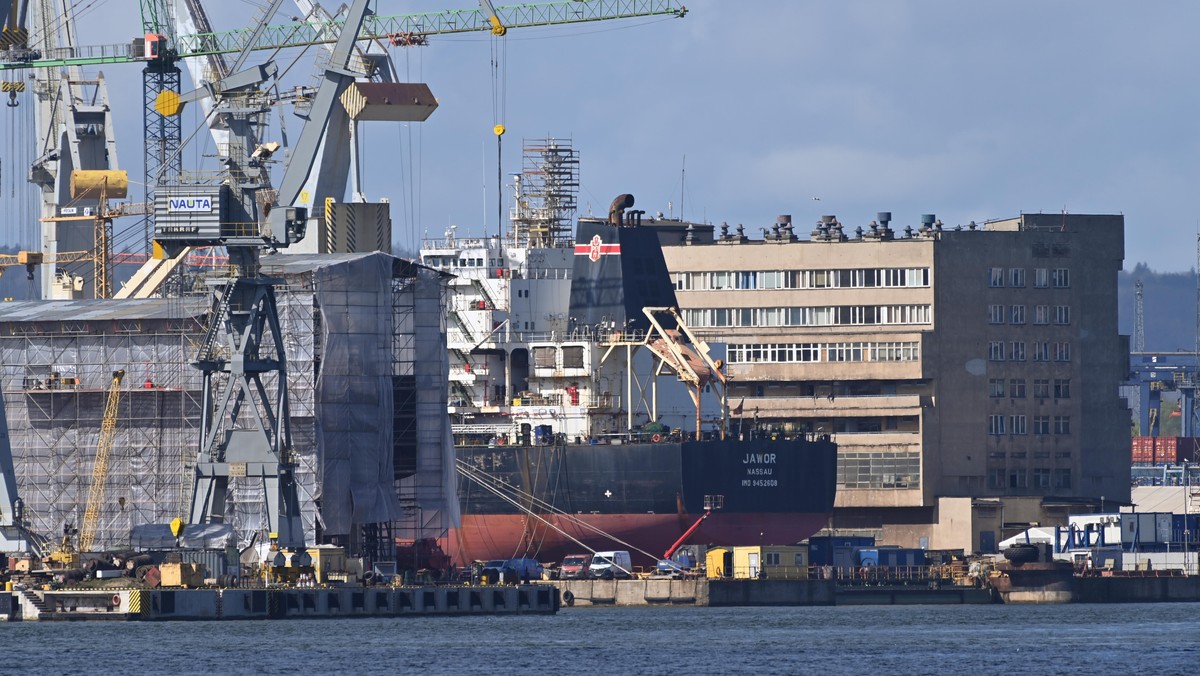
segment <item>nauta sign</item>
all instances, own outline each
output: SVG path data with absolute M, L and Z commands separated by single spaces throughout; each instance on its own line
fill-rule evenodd
M 168 199 L 168 212 L 191 212 L 212 211 L 213 206 L 211 197 L 173 197 Z

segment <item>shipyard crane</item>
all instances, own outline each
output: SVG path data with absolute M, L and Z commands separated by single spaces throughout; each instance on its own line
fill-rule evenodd
M 172 62 L 192 56 L 239 53 L 245 50 L 256 51 L 334 43 L 345 23 L 344 19 L 299 22 L 227 31 L 173 36 L 164 0 L 141 0 L 143 28 L 150 37 L 128 43 L 69 48 L 10 50 L 0 52 L 0 70 L 103 65 L 113 63 L 143 63 L 158 59 Z M 661 16 L 684 17 L 689 10 L 674 0 L 561 0 L 553 2 L 463 10 L 447 10 L 391 16 L 369 15 L 357 40 L 384 40 L 396 46 L 422 44 L 431 35 L 489 31 L 502 36 L 508 29 L 601 21 L 610 19 Z
M 231 278 L 211 281 L 215 290 L 208 328 L 193 364 L 203 375 L 200 434 L 189 523 L 224 523 L 230 477 L 244 477 L 263 486 L 267 531 L 280 549 L 268 563 L 277 568 L 288 562 L 283 551 L 291 551 L 290 565 L 303 568 L 310 560 L 305 547 L 305 534 L 299 499 L 290 423 L 286 358 L 274 289 L 276 280 L 260 275 L 259 257 L 263 248 L 280 249 L 304 239 L 307 220 L 306 208 L 293 206 L 302 176 L 306 174 L 333 107 L 353 79 L 349 64 L 352 47 L 367 13 L 368 0 L 355 0 L 351 6 L 290 163 L 273 203 L 263 210 L 264 221 L 196 224 L 185 210 L 160 212 L 154 239 L 177 246 L 226 246 L 234 269 Z M 213 194 L 188 199 L 207 205 L 209 214 L 223 201 L 234 201 L 220 188 Z M 274 380 L 275 392 L 269 396 L 263 376 Z M 175 186 L 179 191 L 195 191 L 197 186 Z M 215 388 L 223 380 L 221 393 Z
M 95 541 L 99 525 L 99 521 L 106 493 L 109 470 L 109 459 L 115 435 L 121 392 L 121 384 L 125 373 L 124 369 L 113 372 L 109 387 L 101 424 L 101 428 L 82 526 L 78 538 L 78 551 L 83 552 L 90 552 Z
M 71 177 L 73 171 L 111 171 L 119 168 L 111 106 L 103 73 L 85 78 L 80 67 L 67 65 L 58 68 L 40 68 L 33 71 L 31 84 L 36 131 L 35 159 L 28 173 L 30 182 L 38 187 L 41 197 L 40 218 L 51 218 L 64 215 L 59 208 L 73 208 L 80 212 L 97 207 L 98 195 L 71 201 Z M 76 32 L 72 4 L 69 0 L 35 0 L 21 5 L 12 39 L 6 41 L 6 48 L 0 51 L 0 60 L 28 58 L 31 54 L 64 51 L 74 53 Z M 77 223 L 42 221 L 41 252 L 52 256 L 60 252 L 81 250 L 94 247 L 94 231 Z M 56 275 L 54 266 L 47 265 L 42 281 L 42 297 L 50 297 Z M 85 292 L 90 285 L 91 279 L 85 279 Z M 24 86 L 23 81 L 7 84 Z M 12 75 L 24 75 L 19 70 Z
M 280 3 L 275 0 L 253 28 L 217 33 L 177 34 L 171 16 L 204 16 L 200 0 L 179 0 L 187 11 L 168 11 L 169 0 L 140 0 L 143 36 L 125 45 L 75 46 L 70 4 L 63 0 L 37 0 L 35 15 L 41 42 L 30 44 L 21 40 L 0 53 L 0 71 L 36 68 L 46 72 L 38 89 L 39 101 L 57 102 L 60 89 L 68 94 L 73 90 L 58 83 L 84 83 L 97 88 L 89 106 L 40 105 L 55 117 L 43 119 L 40 136 L 51 140 L 53 129 L 65 129 L 64 143 L 41 142 L 42 155 L 30 176 L 43 188 L 43 219 L 58 217 L 58 207 L 64 203 L 65 178 L 73 168 L 117 168 L 116 152 L 103 74 L 95 81 L 82 81 L 78 67 L 112 63 L 143 63 L 144 193 L 147 204 L 154 204 L 158 184 L 166 178 L 181 175 L 180 59 L 239 53 L 235 71 L 251 51 L 332 43 L 344 22 L 329 16 L 317 20 L 315 6 L 304 22 L 275 26 L 266 23 Z M 385 41 L 394 46 L 424 44 L 428 35 L 488 30 L 502 36 L 509 27 L 540 26 L 659 15 L 682 17 L 688 10 L 672 0 L 571 1 L 495 8 L 484 0 L 478 10 L 452 10 L 386 17 L 368 15 L 360 40 Z M 309 198 L 291 206 L 302 206 L 310 211 L 344 191 L 349 167 L 348 143 L 332 142 L 338 152 L 325 154 L 326 139 L 322 138 L 320 157 L 298 196 Z M 78 157 L 82 142 L 71 134 L 82 125 L 63 121 L 65 113 L 79 118 L 80 113 L 102 114 L 104 154 L 88 153 L 88 157 L 105 157 L 106 165 L 84 164 Z M 232 152 L 234 144 L 217 144 L 227 155 L 221 159 L 229 169 L 250 169 L 251 176 L 265 171 L 254 157 L 244 158 L 262 151 L 245 113 L 230 131 L 240 132 L 245 153 Z M 84 241 L 63 240 L 59 223 L 47 221 L 47 252 L 81 249 Z M 182 254 L 157 255 L 168 262 L 139 276 L 144 280 L 163 280 Z M 149 251 L 155 216 L 151 209 L 145 215 L 145 249 Z M 142 284 L 137 292 L 143 297 L 156 291 L 155 284 Z M 223 63 L 208 59 L 215 73 L 228 75 Z M 256 84 L 265 78 L 260 75 L 257 82 L 220 83 L 231 88 Z M 49 295 L 53 270 L 43 282 L 43 296 Z M 68 154 L 56 148 L 70 148 L 74 163 L 60 166 Z M 365 62 L 378 71 L 379 55 L 373 55 Z M 337 119 L 329 128 L 343 130 L 347 127 Z M 247 211 L 254 212 L 253 198 L 247 196 Z M 62 16 L 61 31 L 52 23 Z M 69 68 L 66 80 L 58 71 Z M 64 45 L 54 42 L 61 32 Z M 95 137 L 85 143 L 96 147 Z

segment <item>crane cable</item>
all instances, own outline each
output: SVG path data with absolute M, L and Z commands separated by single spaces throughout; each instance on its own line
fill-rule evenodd
M 554 516 L 564 518 L 574 525 L 580 527 L 656 560 L 656 555 L 634 546 L 528 492 L 500 480 L 479 470 L 463 460 L 456 460 L 458 472 L 509 503 L 590 551 L 594 551 L 558 527 L 520 503 L 516 498 L 523 498 L 534 507 Z M 504 489 L 510 493 L 504 494 Z
M 504 232 L 504 206 L 502 138 L 506 130 L 505 124 L 507 67 L 507 44 L 503 32 L 493 30 L 490 39 L 490 56 L 492 95 L 492 107 L 493 129 L 497 145 L 497 221 L 496 228 L 499 241 L 503 242 Z M 486 227 L 486 215 L 483 221 Z

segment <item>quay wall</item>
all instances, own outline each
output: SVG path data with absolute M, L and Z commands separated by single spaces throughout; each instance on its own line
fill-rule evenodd
M 560 606 L 557 589 L 545 583 L 515 586 L 462 586 L 293 588 L 279 589 L 152 589 L 25 591 L 7 594 L 15 611 L 9 619 L 46 621 L 67 620 L 190 620 L 313 618 L 492 614 L 554 614 Z

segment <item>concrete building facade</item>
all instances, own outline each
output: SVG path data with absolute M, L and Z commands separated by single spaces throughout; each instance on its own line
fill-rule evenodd
M 1128 369 L 1128 338 L 1118 334 L 1116 282 L 1123 260 L 1123 217 L 1111 215 L 1033 214 L 951 229 L 926 216 L 919 228 L 892 229 L 886 213 L 879 220 L 850 234 L 834 217 L 824 217 L 807 241 L 795 236 L 787 216 L 759 241 L 723 230 L 714 236 L 699 226 L 663 232 L 664 252 L 685 321 L 706 340 L 726 343 L 733 433 L 831 432 L 839 445 L 838 492 L 833 528 L 874 530 L 885 543 L 994 552 L 997 541 L 1032 524 L 1066 523 L 1066 515 L 1129 501 L 1129 410 L 1118 389 Z

